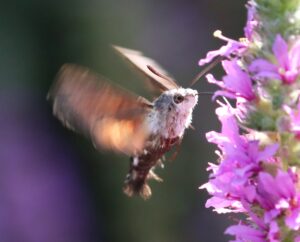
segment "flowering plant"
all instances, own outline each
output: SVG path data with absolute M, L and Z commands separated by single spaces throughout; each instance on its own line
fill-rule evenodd
M 222 64 L 225 74 L 221 80 L 217 80 L 211 73 L 206 76 L 209 83 L 215 84 L 221 88 L 214 93 L 214 99 L 220 96 L 226 97 L 223 102 L 217 101 L 221 105 L 215 110 L 222 126 L 220 133 L 214 131 L 208 132 L 206 136 L 208 141 L 217 145 L 219 158 L 218 163 L 209 163 L 210 178 L 208 182 L 200 187 L 207 190 L 211 197 L 206 203 L 206 207 L 212 207 L 217 213 L 244 213 L 248 218 L 235 225 L 230 226 L 225 233 L 235 236 L 235 241 L 300 241 L 300 98 L 300 0 L 249 0 L 247 4 L 248 15 L 243 38 L 238 41 L 224 37 L 220 31 L 216 31 L 215 35 L 228 43 L 217 50 L 208 52 L 207 56 L 199 61 L 199 66 L 210 62 L 216 58 L 223 58 Z M 226 98 L 233 99 L 234 105 L 230 104 Z

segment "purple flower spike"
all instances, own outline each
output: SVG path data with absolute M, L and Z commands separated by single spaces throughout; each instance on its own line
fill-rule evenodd
M 242 70 L 238 64 L 236 59 L 230 61 L 226 60 L 222 61 L 223 67 L 227 75 L 223 77 L 223 81 L 218 81 L 209 73 L 206 77 L 209 83 L 215 84 L 224 89 L 216 92 L 213 98 L 220 95 L 225 96 L 229 98 L 234 98 L 241 97 L 249 101 L 254 100 L 255 98 L 255 94 L 252 87 L 252 82 L 248 74 Z
M 246 5 L 248 12 L 246 25 L 244 29 L 245 41 L 235 41 L 222 36 L 221 31 L 216 31 L 215 35 L 228 43 L 217 50 L 208 52 L 206 58 L 200 60 L 198 65 L 203 65 L 214 60 L 215 57 L 220 57 L 225 74 L 222 78 L 216 79 L 211 73 L 206 76 L 208 82 L 216 85 L 220 88 L 214 93 L 213 100 L 218 96 L 222 96 L 232 99 L 230 103 L 226 100 L 224 104 L 217 100 L 220 107 L 215 110 L 221 124 L 221 132 L 211 131 L 206 134 L 207 141 L 217 146 L 218 162 L 209 164 L 210 180 L 199 188 L 207 190 L 210 195 L 205 206 L 210 207 L 217 213 L 243 213 L 248 218 L 242 219 L 239 224 L 229 227 L 225 233 L 234 236 L 233 242 L 280 242 L 287 241 L 300 242 L 300 76 L 300 48 L 299 19 L 299 1 L 275 1 L 270 4 L 264 5 L 263 1 L 249 0 Z
M 300 40 L 299 38 L 288 51 L 288 45 L 286 41 L 278 34 L 275 39 L 272 49 L 274 55 L 276 59 L 277 63 L 275 64 L 265 59 L 260 58 L 253 61 L 249 67 L 249 71 L 255 74 L 255 77 L 259 79 L 266 79 L 264 78 L 277 79 L 281 80 L 286 84 L 293 84 L 299 75 L 300 69 Z

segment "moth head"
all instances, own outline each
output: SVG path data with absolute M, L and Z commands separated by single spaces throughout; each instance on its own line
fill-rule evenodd
M 194 107 L 197 103 L 198 99 L 198 95 L 197 91 L 189 88 L 177 88 L 179 89 L 174 89 L 163 92 L 160 97 L 156 99 L 155 104 L 154 104 L 157 109 L 162 111 L 167 110 L 171 112 L 172 111 L 189 111 L 189 110 L 194 108 Z

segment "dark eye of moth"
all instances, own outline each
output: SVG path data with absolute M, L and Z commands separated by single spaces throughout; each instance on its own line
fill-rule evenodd
M 183 96 L 178 94 L 179 95 L 175 95 L 173 98 L 175 103 L 177 104 L 181 103 L 184 99 L 184 97 Z

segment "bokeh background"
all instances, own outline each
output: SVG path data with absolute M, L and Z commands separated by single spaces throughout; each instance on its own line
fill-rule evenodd
M 0 4 L 0 242 L 177 242 L 212 242 L 229 240 L 223 233 L 230 220 L 225 216 L 217 215 L 204 207 L 208 195 L 197 187 L 207 181 L 206 162 L 215 161 L 214 146 L 205 141 L 205 132 L 220 129 L 214 113 L 215 105 L 208 96 L 199 96 L 199 104 L 195 110 L 193 126 L 197 129 L 187 131 L 179 154 L 175 160 L 166 162 L 164 170 L 158 169 L 158 173 L 163 177 L 164 183 L 152 183 L 153 197 L 146 202 L 138 197 L 129 198 L 122 194 L 123 181 L 128 169 L 128 157 L 96 150 L 87 139 L 64 128 L 52 115 L 51 106 L 46 100 L 47 92 L 59 67 L 66 62 L 76 63 L 89 67 L 125 87 L 148 97 L 144 84 L 112 50 L 109 44 L 115 44 L 142 51 L 162 64 L 183 86 L 187 86 L 200 69 L 196 62 L 209 50 L 218 48 L 223 43 L 212 36 L 214 30 L 221 29 L 225 35 L 235 38 L 241 38 L 246 17 L 245 1 L 237 0 L 228 1 L 220 0 L 106 0 L 40 1 L 36 0 L 12 1 Z M 194 87 L 201 91 L 211 91 L 215 89 L 202 78 Z M 213 71 L 220 75 L 218 67 Z

